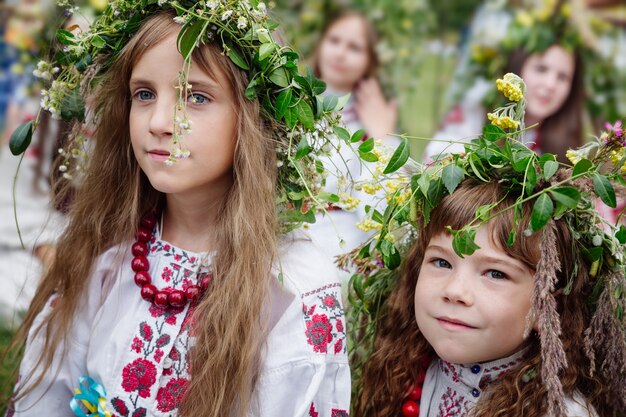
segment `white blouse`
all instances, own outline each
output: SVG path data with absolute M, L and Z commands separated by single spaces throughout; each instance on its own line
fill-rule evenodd
M 521 351 L 505 358 L 483 363 L 463 364 L 455 364 L 439 359 L 434 360 L 428 368 L 422 390 L 419 417 L 458 417 L 467 416 L 471 410 L 483 396 L 483 391 L 503 374 L 519 364 L 525 351 Z M 565 404 L 568 417 L 598 417 L 591 405 L 587 406 L 582 395 L 576 391 L 573 397 L 565 397 Z
M 52 368 L 33 392 L 14 404 L 14 414 L 21 417 L 47 415 L 53 409 L 58 416 L 74 416 L 70 403 L 81 377 L 89 376 L 96 385 L 92 389 L 106 391 L 106 408 L 113 416 L 176 416 L 180 398 L 189 380 L 188 353 L 194 339 L 189 321 L 191 307 L 165 310 L 143 300 L 132 278 L 130 244 L 111 248 L 100 256 L 90 280 L 88 289 L 72 327 L 66 357 L 57 356 Z M 348 415 L 350 396 L 350 374 L 347 357 L 345 321 L 337 272 L 332 263 L 301 233 L 289 235 L 281 245 L 278 264 L 274 269 L 269 297 L 271 329 L 268 338 L 260 376 L 253 395 L 249 416 L 300 416 L 339 417 Z M 182 289 L 197 282 L 211 269 L 201 264 L 202 255 L 179 249 L 156 236 L 150 245 L 149 272 L 156 287 Z M 21 382 L 31 375 L 42 348 L 43 336 L 31 332 L 20 370 Z M 40 314 L 33 328 L 54 308 L 54 298 Z

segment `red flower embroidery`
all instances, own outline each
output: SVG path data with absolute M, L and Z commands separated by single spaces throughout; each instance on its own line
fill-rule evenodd
M 142 322 L 140 325 L 140 334 L 144 340 L 149 341 L 152 339 L 152 329 L 146 322 Z
M 344 332 L 344 328 L 343 323 L 341 319 L 337 319 L 336 324 L 336 328 L 338 332 Z
M 187 388 L 189 381 L 183 378 L 176 378 L 170 380 L 165 387 L 159 389 L 156 397 L 158 410 L 165 412 L 169 412 L 177 408 Z
M 116 397 L 111 400 L 111 403 L 113 407 L 121 416 L 126 417 L 128 416 L 129 412 L 128 408 L 123 400 L 118 397 Z
M 343 343 L 342 339 L 339 339 L 334 345 L 334 353 L 337 354 L 341 352 L 343 347 Z
M 336 306 L 335 305 L 336 301 L 334 297 L 330 295 L 324 297 L 323 302 L 326 306 L 331 307 L 331 308 Z
M 181 256 L 180 254 L 175 254 L 174 256 L 174 260 L 179 261 L 180 261 L 182 257 Z
M 308 343 L 313 346 L 315 352 L 323 353 L 327 353 L 327 346 L 332 340 L 332 326 L 327 316 L 323 314 L 321 315 L 317 314 L 313 315 L 312 319 L 306 323 L 307 328 L 306 333 L 308 339 Z
M 347 410 L 337 409 L 332 409 L 331 412 L 331 417 L 349 417 L 348 411 Z
M 313 404 L 312 402 L 309 411 L 309 416 L 312 417 L 318 417 L 319 413 L 315 410 L 314 402 Z
M 154 359 L 157 363 L 161 363 L 160 362 L 164 354 L 164 352 L 160 349 L 156 349 L 155 353 L 154 354 Z
M 132 392 L 137 391 L 142 398 L 146 398 L 150 396 L 150 387 L 156 382 L 156 368 L 154 364 L 147 360 L 139 358 L 124 367 L 122 377 L 122 386 L 126 392 Z
M 162 275 L 162 279 L 163 277 L 164 281 L 168 282 L 171 280 L 173 272 L 169 267 L 165 267 L 163 270 Z
M 177 317 L 174 315 L 170 315 L 165 318 L 165 323 L 169 324 L 170 325 L 176 325 Z
M 180 359 L 180 355 L 179 351 L 175 348 L 171 348 L 173 349 L 170 352 L 169 357 L 174 361 L 176 361 Z
M 131 348 L 131 350 L 136 351 L 134 352 L 140 353 L 142 348 L 143 348 L 143 341 L 137 337 L 134 337 L 133 342 Z
M 133 412 L 132 417 L 146 417 L 147 413 L 147 409 L 142 407 L 137 409 Z
M 172 248 L 171 247 L 169 244 L 165 244 L 167 245 L 164 245 L 163 249 L 165 250 L 163 251 L 168 251 Z

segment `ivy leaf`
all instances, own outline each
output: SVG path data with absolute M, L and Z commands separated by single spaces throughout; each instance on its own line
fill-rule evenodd
M 375 143 L 373 138 L 370 138 L 360 144 L 358 148 L 359 151 L 365 153 L 371 152 L 374 148 Z
M 276 119 L 280 121 L 284 116 L 291 102 L 292 96 L 292 89 L 288 89 L 282 91 L 278 96 L 276 100 L 275 111 Z
M 456 164 L 452 163 L 444 167 L 442 174 L 443 183 L 450 194 L 452 194 L 464 177 L 464 173 L 463 169 Z
M 366 133 L 364 129 L 360 129 L 353 133 L 349 141 L 353 143 L 361 141 L 365 137 Z
M 559 165 L 557 161 L 549 160 L 544 163 L 543 168 L 543 177 L 547 180 L 548 180 L 555 174 L 558 169 Z
M 589 170 L 593 165 L 593 164 L 590 160 L 586 159 L 582 159 L 577 163 L 575 165 L 572 174 L 572 176 L 574 176 L 588 172 Z
M 558 202 L 569 208 L 576 208 L 577 205 L 581 198 L 580 192 L 574 187 L 561 187 L 555 189 L 551 191 L 553 198 Z
M 272 82 L 278 86 L 284 88 L 288 86 L 289 86 L 289 80 L 287 71 L 282 67 L 279 67 L 272 72 L 269 77 Z
M 33 133 L 33 121 L 29 121 L 24 123 L 17 127 L 10 137 L 9 146 L 11 153 L 16 156 L 21 154 L 27 149 L 31 142 Z
M 383 172 L 383 174 L 388 174 L 392 173 L 396 171 L 405 164 L 409 157 L 409 148 L 408 141 L 405 137 L 401 138 L 401 142 L 394 152 Z
M 539 196 L 536 201 L 533 207 L 531 217 L 530 226 L 533 231 L 537 231 L 546 225 L 550 218 L 554 210 L 554 205 L 551 199 L 548 195 L 544 193 Z
M 494 142 L 506 136 L 507 135 L 505 131 L 499 127 L 491 124 L 487 124 L 483 129 L 483 136 L 486 140 L 490 142 Z
M 594 188 L 596 193 L 606 205 L 612 208 L 616 208 L 616 198 L 614 189 L 610 181 L 606 176 L 596 173 L 595 172 L 593 178 Z
M 344 128 L 335 125 L 334 129 L 333 129 L 338 138 L 346 142 L 350 142 L 350 133 Z
M 626 228 L 624 225 L 620 225 L 620 229 L 616 232 L 615 236 L 616 238 L 620 243 L 621 244 L 626 244 Z
M 297 107 L 297 114 L 298 119 L 306 129 L 312 130 L 314 127 L 314 117 L 312 109 L 310 105 L 304 100 L 299 100 Z

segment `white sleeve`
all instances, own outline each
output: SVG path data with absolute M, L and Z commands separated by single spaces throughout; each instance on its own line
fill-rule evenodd
M 587 403 L 584 397 L 579 392 L 575 392 L 573 396 L 565 398 L 566 413 L 567 417 L 599 417 L 592 405 Z
M 275 321 L 267 342 L 267 352 L 256 390 L 256 401 L 249 415 L 257 417 L 287 416 L 292 417 L 348 417 L 350 403 L 351 383 L 347 354 L 344 311 L 341 299 L 341 288 L 335 267 L 310 241 L 293 243 L 286 254 L 279 256 L 283 274 L 283 283 L 276 286 L 273 292 L 282 290 L 282 294 L 272 295 L 273 307 L 287 304 L 274 301 L 278 299 L 290 300 L 289 305 L 281 309 L 282 313 Z
M 74 389 L 79 387 L 79 377 L 87 375 L 87 357 L 91 336 L 91 324 L 102 303 L 103 291 L 103 286 L 111 270 L 111 253 L 107 252 L 97 261 L 85 294 L 78 306 L 77 312 L 70 329 L 67 344 L 60 344 L 54 354 L 50 368 L 45 373 L 40 383 L 24 397 L 20 398 L 12 404 L 15 417 L 39 417 L 43 415 L 50 415 L 52 409 L 55 416 L 75 416 L 69 404 L 74 394 Z M 41 369 L 37 362 L 43 356 L 46 328 L 35 333 L 39 326 L 54 308 L 57 296 L 53 295 L 44 308 L 37 316 L 29 333 L 23 358 L 19 370 L 19 380 L 16 388 L 28 387 L 30 382 L 34 382 L 41 375 Z

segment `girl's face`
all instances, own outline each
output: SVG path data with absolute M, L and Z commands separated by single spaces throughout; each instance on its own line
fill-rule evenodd
M 217 79 L 213 79 L 197 65 L 192 65 L 189 77 L 192 92 L 187 99 L 186 111 L 191 124 L 192 133 L 185 133 L 181 143 L 191 152 L 187 159 L 180 159 L 172 166 L 167 166 L 165 162 L 172 147 L 174 112 L 178 97 L 178 78 L 184 62 L 176 46 L 177 32 L 171 35 L 147 51 L 134 66 L 130 81 L 130 92 L 132 99 L 129 121 L 131 141 L 136 159 L 154 188 L 164 193 L 185 196 L 201 195 L 218 198 L 224 195 L 232 183 L 232 170 L 236 140 L 236 116 L 232 89 L 223 74 L 218 74 Z
M 368 50 L 368 44 L 365 26 L 361 18 L 357 16 L 350 16 L 341 19 L 333 24 L 328 30 L 321 42 L 319 50 L 319 65 L 320 77 L 333 89 L 345 92 L 351 92 L 356 85 L 366 74 L 370 61 Z
M 526 98 L 527 102 L 527 115 L 531 118 L 533 123 L 542 121 L 556 113 L 564 104 L 570 92 L 575 71 L 575 60 L 573 55 L 558 45 L 554 45 L 541 54 L 533 54 L 526 60 L 521 70 L 521 75 L 527 86 Z
M 525 323 L 531 304 L 531 296 L 534 285 L 534 273 L 522 262 L 511 257 L 490 241 L 487 227 L 482 227 L 477 233 L 475 242 L 481 247 L 473 255 L 460 258 L 452 249 L 452 237 L 444 233 L 434 236 L 427 246 L 416 286 L 415 297 L 415 311 L 418 327 L 439 357 L 449 362 L 466 364 L 489 361 L 506 357 L 523 348 Z

